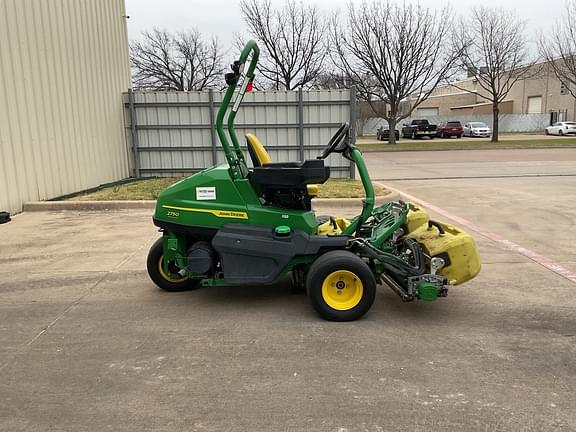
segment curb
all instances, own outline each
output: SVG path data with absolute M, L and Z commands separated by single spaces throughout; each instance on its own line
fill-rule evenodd
M 135 201 L 37 201 L 24 203 L 22 212 L 64 211 L 112 211 L 136 209 L 154 210 L 156 203 L 154 200 L 139 200 Z M 362 198 L 317 198 L 313 200 L 314 207 L 328 207 L 332 206 L 345 207 L 349 207 L 362 206 Z M 390 191 L 385 195 L 380 195 L 375 197 L 375 202 L 377 206 L 387 202 L 397 200 L 399 196 L 396 192 Z
M 156 201 L 150 200 L 139 200 L 135 201 L 37 201 L 24 203 L 23 208 L 23 212 L 61 211 L 71 210 L 72 211 L 98 211 L 115 210 L 138 209 L 149 209 L 153 210 L 155 207 Z

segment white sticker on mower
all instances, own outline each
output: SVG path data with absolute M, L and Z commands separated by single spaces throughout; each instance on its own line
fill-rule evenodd
M 216 200 L 216 188 L 214 187 L 196 187 L 196 200 Z

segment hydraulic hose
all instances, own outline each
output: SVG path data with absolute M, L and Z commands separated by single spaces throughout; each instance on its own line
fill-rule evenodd
M 404 238 L 404 243 L 411 252 L 414 258 L 415 265 L 409 264 L 396 255 L 381 251 L 365 241 L 361 241 L 360 244 L 361 252 L 370 258 L 380 261 L 386 269 L 402 273 L 407 273 L 413 276 L 417 276 L 423 274 L 425 271 L 425 264 L 424 255 L 418 243 L 414 239 Z

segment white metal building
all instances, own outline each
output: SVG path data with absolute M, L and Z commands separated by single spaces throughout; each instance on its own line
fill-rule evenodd
M 129 161 L 125 138 L 122 95 L 131 85 L 124 0 L 0 0 L 0 209 L 18 213 L 26 201 L 48 199 L 129 177 Z

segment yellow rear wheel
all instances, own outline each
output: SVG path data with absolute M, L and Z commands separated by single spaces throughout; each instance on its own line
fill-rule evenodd
M 322 287 L 322 297 L 327 304 L 334 309 L 342 311 L 353 309 L 360 303 L 363 293 L 363 285 L 358 275 L 348 270 L 338 270 L 329 274 L 324 280 Z
M 369 266 L 360 257 L 346 250 L 326 252 L 312 264 L 308 273 L 306 284 L 308 295 L 312 305 L 319 315 L 328 320 L 337 321 L 351 321 L 362 317 L 370 308 L 375 298 L 376 286 L 375 278 Z

